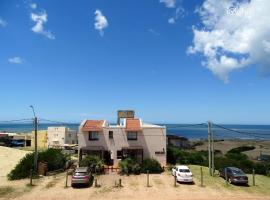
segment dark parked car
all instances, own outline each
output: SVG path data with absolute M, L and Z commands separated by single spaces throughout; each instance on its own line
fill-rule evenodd
M 226 179 L 226 170 L 227 172 L 227 179 L 229 183 L 242 184 L 248 184 L 248 178 L 244 172 L 240 169 L 235 167 L 228 167 L 220 169 L 219 174 L 220 172 L 220 177 L 224 177 L 222 178 Z
M 24 140 L 12 140 L 10 144 L 11 147 L 24 147 L 25 144 Z
M 76 185 L 88 185 L 90 184 L 91 176 L 91 172 L 90 168 L 86 167 L 78 167 L 73 174 L 71 182 L 71 186 L 74 187 Z

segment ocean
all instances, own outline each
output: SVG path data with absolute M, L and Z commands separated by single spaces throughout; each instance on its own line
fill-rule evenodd
M 252 140 L 256 139 L 261 140 L 270 140 L 270 125 L 230 125 L 222 125 L 225 129 L 216 126 L 212 128 L 214 135 L 214 139 L 248 139 Z M 208 128 L 206 124 L 204 125 L 177 124 L 160 124 L 166 126 L 167 130 L 167 134 L 173 134 L 185 137 L 192 140 L 197 139 L 207 139 L 208 135 Z M 18 133 L 27 132 L 31 132 L 33 129 L 33 124 L 17 124 L 11 123 L 13 124 L 0 124 L 0 132 L 20 132 Z M 38 126 L 38 130 L 43 130 L 50 126 L 59 126 L 59 124 L 45 123 L 47 124 L 43 123 Z M 71 129 L 77 130 L 79 125 L 74 123 L 72 124 L 64 124 Z M 225 130 L 226 129 L 230 129 L 234 131 Z

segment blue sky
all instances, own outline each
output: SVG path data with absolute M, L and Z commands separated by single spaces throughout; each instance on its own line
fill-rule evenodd
M 78 121 L 87 118 L 115 120 L 117 109 L 134 109 L 138 117 L 150 122 L 173 123 L 196 123 L 210 120 L 221 123 L 269 124 L 270 100 L 268 70 L 262 63 L 268 63 L 269 59 L 266 55 L 269 49 L 268 35 L 253 36 L 228 48 L 235 39 L 235 35 L 230 35 L 224 40 L 227 46 L 215 46 L 210 47 L 215 50 L 214 55 L 207 52 L 204 47 L 220 39 L 211 36 L 218 30 L 230 30 L 230 27 L 219 27 L 217 21 L 215 27 L 206 24 L 201 8 L 207 9 L 207 3 L 215 2 L 211 0 L 186 0 L 180 1 L 170 0 L 162 2 L 158 0 L 120 0 L 116 1 L 98 0 L 63 1 L 47 0 L 26 1 L 12 0 L 0 0 L 0 89 L 1 93 L 0 120 L 27 118 L 32 116 L 29 105 L 34 105 L 39 116 L 46 119 L 68 121 Z M 259 39 L 265 47 L 263 53 L 258 54 L 246 47 Z M 241 2 L 237 8 L 241 11 L 242 6 L 260 6 Z M 200 36 L 207 31 L 209 38 L 202 40 Z M 241 49 L 234 49 L 242 43 L 245 48 Z M 97 17 L 97 11 L 101 13 L 102 18 Z M 232 20 L 224 15 L 224 20 Z M 99 30 L 94 24 L 99 22 Z M 241 59 L 248 57 L 247 61 Z M 214 62 L 218 68 L 213 67 Z M 269 22 L 267 17 L 264 21 Z M 242 31 L 246 28 L 244 24 Z

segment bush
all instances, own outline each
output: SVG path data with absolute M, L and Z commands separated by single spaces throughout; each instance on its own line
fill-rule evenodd
M 39 153 L 38 158 L 39 162 L 46 162 L 48 167 L 48 171 L 52 171 L 57 170 L 63 168 L 65 168 L 67 161 L 71 160 L 70 159 L 70 157 L 65 154 L 62 153 L 62 150 L 58 149 L 53 149 L 51 148 Z
M 128 174 L 126 175 L 133 174 L 140 174 L 141 172 L 141 166 L 134 160 L 130 158 L 125 158 L 127 159 L 121 160 L 118 164 L 118 165 L 120 169 L 120 174 Z
M 96 172 L 100 173 L 102 172 L 104 167 L 104 163 L 102 159 L 100 157 L 91 155 L 89 155 L 85 157 L 81 160 L 80 165 L 82 167 L 90 167 L 92 171 L 92 172 Z
M 28 153 L 30 154 L 26 154 L 15 167 L 8 175 L 8 179 L 11 180 L 17 180 L 29 177 L 30 173 L 30 170 L 34 168 L 34 153 Z
M 256 148 L 253 146 L 239 146 L 241 147 L 234 148 L 228 151 L 228 153 L 240 153 L 246 151 L 254 150 Z
M 143 173 L 147 173 L 148 170 L 149 172 L 150 173 L 159 173 L 163 172 L 163 170 L 160 164 L 157 160 L 153 159 L 145 159 L 142 166 L 142 171 Z
M 65 168 L 66 163 L 69 159 L 69 157 L 62 153 L 61 150 L 57 149 L 48 149 L 46 150 L 38 153 L 38 162 L 46 162 L 48 167 L 48 170 L 51 171 L 60 169 Z M 17 180 L 29 177 L 30 175 L 30 170 L 34 168 L 34 153 L 30 153 L 24 156 L 15 167 L 8 175 L 8 179 L 11 180 Z
M 167 162 L 174 165 L 177 163 L 186 164 L 205 165 L 205 164 L 207 160 L 207 152 L 203 151 L 195 151 L 191 152 L 185 151 L 175 148 L 168 148 L 167 151 Z

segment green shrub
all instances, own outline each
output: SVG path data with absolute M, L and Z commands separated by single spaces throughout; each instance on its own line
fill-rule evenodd
M 171 147 L 167 149 L 167 162 L 174 165 L 177 163 L 186 164 L 205 165 L 205 164 L 207 161 L 207 152 L 205 151 L 194 151 L 190 152 L 181 150 L 176 148 L 171 148 Z
M 39 153 L 38 158 L 39 162 L 46 162 L 48 167 L 48 171 L 52 171 L 60 169 L 65 167 L 66 166 L 66 162 L 70 160 L 70 157 L 67 155 L 62 153 L 62 150 L 58 149 L 54 149 L 50 148 L 51 149 L 48 149 Z
M 254 150 L 256 148 L 253 146 L 239 146 L 241 147 L 234 148 L 228 151 L 228 153 L 240 153 L 246 151 Z
M 100 173 L 102 172 L 104 167 L 104 163 L 102 159 L 100 157 L 92 155 L 87 155 L 87 156 L 83 158 L 80 162 L 80 166 L 83 167 L 90 167 L 93 173 L 94 172 Z
M 30 170 L 34 168 L 34 153 L 29 153 L 24 156 L 15 167 L 8 175 L 8 179 L 11 180 L 16 180 L 25 178 L 29 177 L 30 173 Z
M 145 159 L 143 162 L 142 168 L 142 172 L 144 173 L 148 173 L 146 172 L 149 171 L 149 173 L 159 173 L 163 172 L 163 170 L 160 164 L 157 160 L 153 159 Z
M 133 174 L 140 174 L 141 172 L 141 166 L 134 160 L 130 158 L 125 158 L 127 159 L 121 160 L 118 164 L 118 165 L 120 169 L 120 174 L 128 174 L 126 175 Z
M 60 169 L 65 168 L 66 163 L 69 159 L 69 157 L 62 153 L 62 151 L 58 149 L 48 149 L 46 150 L 38 153 L 38 162 L 46 162 L 48 167 L 48 170 L 51 171 Z M 34 168 L 34 153 L 30 153 L 24 156 L 15 167 L 8 175 L 8 179 L 11 180 L 16 180 L 26 178 L 30 176 L 30 170 Z

